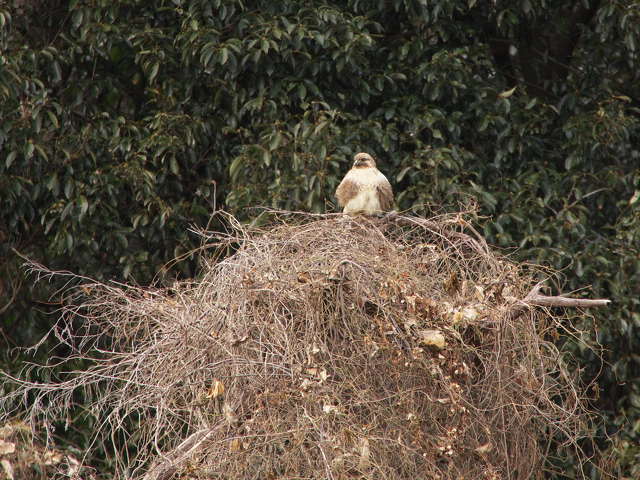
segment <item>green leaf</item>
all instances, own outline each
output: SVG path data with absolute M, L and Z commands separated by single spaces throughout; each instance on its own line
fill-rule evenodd
M 15 159 L 17 155 L 17 153 L 14 149 L 14 151 L 11 151 L 7 156 L 5 160 L 5 165 L 8 170 Z
M 299 95 L 300 100 L 304 100 L 305 96 L 306 98 L 307 90 L 304 84 L 300 83 L 299 83 L 297 87 L 298 97 Z
M 66 198 L 70 200 L 73 195 L 73 194 L 75 187 L 75 183 L 72 178 L 68 178 L 65 183 L 64 192 Z
M 279 146 L 282 140 L 282 136 L 280 132 L 276 132 L 271 136 L 271 140 L 269 146 L 269 150 L 271 151 L 276 150 Z
M 84 16 L 84 11 L 81 9 L 77 9 L 73 11 L 72 15 L 71 20 L 73 27 L 77 29 L 82 24 Z
M 24 155 L 26 160 L 30 159 L 33 155 L 35 148 L 35 147 L 32 141 L 29 141 L 26 145 Z
M 48 156 L 46 152 L 41 145 L 37 144 L 33 144 L 35 149 L 42 158 L 46 161 L 48 161 Z
M 52 192 L 53 194 L 57 196 L 58 195 L 59 187 L 58 175 L 55 173 L 50 176 L 48 181 L 47 182 L 47 186 L 48 190 Z
M 513 95 L 513 94 L 516 90 L 517 87 L 514 86 L 513 88 L 502 92 L 498 95 L 498 97 L 504 99 L 508 98 Z
M 84 195 L 80 195 L 78 200 L 80 208 L 80 220 L 84 217 L 88 210 L 89 205 L 87 199 Z
M 46 114 L 47 112 L 48 117 L 52 124 L 55 128 L 59 128 L 59 122 L 54 112 L 50 110 L 47 110 Z
M 160 66 L 159 62 L 154 62 L 150 70 L 148 79 L 149 83 L 153 83 L 153 82 L 157 75 L 159 70 L 159 66 Z
M 271 163 L 271 153 L 266 149 L 265 148 L 262 152 L 262 161 L 265 166 L 269 167 Z
M 413 166 L 407 166 L 400 171 L 396 177 L 396 181 L 399 182 L 401 182 L 405 176 L 409 171 L 413 169 Z
M 179 176 L 180 171 L 178 163 L 175 157 L 171 157 L 169 161 L 171 171 L 174 175 Z
M 244 163 L 245 158 L 242 156 L 237 156 L 231 163 L 229 169 L 229 174 L 232 180 L 235 181 L 237 180 L 237 177 Z
M 52 79 L 53 83 L 59 83 L 62 79 L 62 74 L 60 64 L 56 61 L 55 60 L 52 64 L 53 73 L 53 77 Z

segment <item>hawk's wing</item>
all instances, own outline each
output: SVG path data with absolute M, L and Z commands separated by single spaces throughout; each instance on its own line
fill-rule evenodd
M 392 209 L 394 200 L 392 188 L 389 182 L 385 176 L 381 173 L 381 178 L 378 183 L 376 189 L 381 210 L 384 211 L 388 211 Z
M 356 182 L 349 178 L 349 174 L 347 174 L 337 188 L 335 194 L 338 200 L 339 206 L 344 207 L 350 200 L 356 196 L 359 190 L 359 186 Z

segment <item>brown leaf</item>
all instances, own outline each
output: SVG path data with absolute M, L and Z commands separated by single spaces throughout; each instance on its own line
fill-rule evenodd
M 226 421 L 230 424 L 234 424 L 238 419 L 233 409 L 230 405 L 229 403 L 225 402 L 222 407 L 223 413 Z
M 369 442 L 366 437 L 360 439 L 358 448 L 360 455 L 358 464 L 358 468 L 361 472 L 365 470 L 369 467 L 370 463 L 370 451 Z
M 479 454 L 483 454 L 487 453 L 492 450 L 493 447 L 491 443 L 489 442 L 486 443 L 476 448 L 474 451 Z
M 459 291 L 461 283 L 460 279 L 456 271 L 452 271 L 448 278 L 445 281 L 443 286 L 445 290 L 449 295 L 453 295 Z
M 58 452 L 51 450 L 47 450 L 44 454 L 44 465 L 55 465 L 60 463 L 63 459 L 63 455 L 59 452 Z
M 245 334 L 241 336 L 231 335 L 230 341 L 231 345 L 232 346 L 236 346 L 240 344 L 245 342 L 248 338 L 248 334 Z
M 443 349 L 446 345 L 446 341 L 444 335 L 438 330 L 428 330 L 421 330 L 418 332 L 420 339 L 420 343 L 425 344 L 423 345 L 433 346 L 439 349 Z
M 3 458 L 0 462 L 0 464 L 1 464 L 7 480 L 14 480 L 14 473 L 12 464 L 7 460 Z
M 206 398 L 210 399 L 214 399 L 224 394 L 225 388 L 223 383 L 217 379 L 214 379 L 214 383 L 213 385 L 208 391 L 206 395 Z
M 298 276 L 297 278 L 298 282 L 303 283 L 310 283 L 311 281 L 311 274 L 310 276 L 309 272 L 298 272 Z
M 0 440 L 0 455 L 5 455 L 10 454 L 15 452 L 15 444 L 11 442 L 7 442 L 2 440 Z

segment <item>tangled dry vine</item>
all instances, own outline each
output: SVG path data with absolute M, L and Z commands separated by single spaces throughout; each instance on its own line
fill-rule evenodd
M 35 384 L 27 374 L 7 379 L 16 387 L 2 398 L 5 414 L 14 414 L 21 399 L 29 399 L 26 416 L 36 425 L 52 426 L 74 408 L 74 395 L 81 393 L 97 423 L 96 441 L 114 442 L 118 477 L 166 480 L 178 473 L 182 478 L 261 479 L 273 478 L 504 479 L 534 479 L 543 466 L 549 442 L 576 448 L 588 419 L 577 377 L 550 339 L 565 328 L 562 318 L 548 308 L 567 298 L 540 296 L 536 270 L 513 263 L 492 250 L 461 214 L 423 219 L 392 213 L 380 218 L 351 218 L 340 215 L 316 216 L 281 212 L 268 228 L 249 229 L 227 215 L 228 233 L 201 232 L 210 251 L 233 253 L 205 258 L 201 278 L 162 290 L 85 281 L 67 291 L 61 318 L 53 333 L 74 353 L 61 363 L 90 359 L 87 368 L 65 372 L 55 362 L 43 368 L 56 371 L 60 380 Z M 56 274 L 34 265 L 40 276 Z

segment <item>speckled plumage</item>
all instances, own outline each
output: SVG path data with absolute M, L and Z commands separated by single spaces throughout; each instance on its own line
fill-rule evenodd
M 387 179 L 376 167 L 375 160 L 367 153 L 358 153 L 354 158 L 354 165 L 341 182 L 336 191 L 336 195 L 339 205 L 343 208 L 343 212 L 349 214 L 373 214 L 391 210 L 393 203 L 393 194 L 391 186 Z

